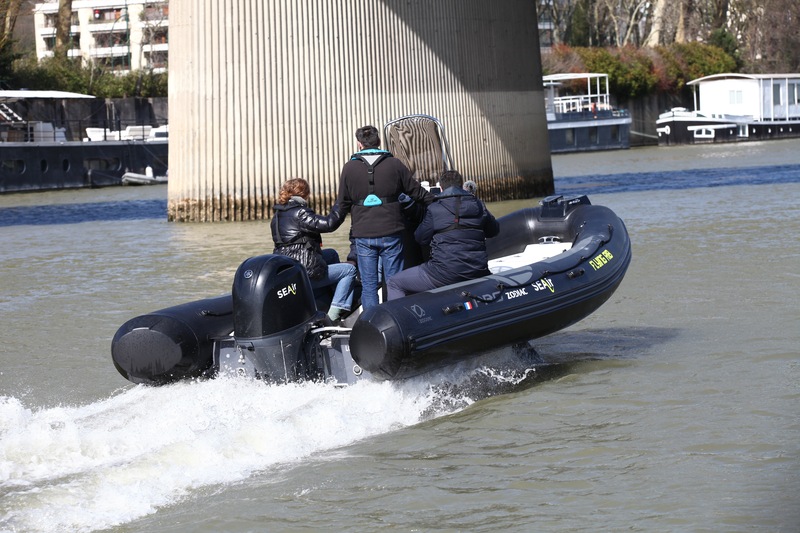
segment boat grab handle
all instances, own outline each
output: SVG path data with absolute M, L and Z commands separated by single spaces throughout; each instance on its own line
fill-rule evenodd
M 310 330 L 310 333 L 314 334 L 323 333 L 349 333 L 353 330 L 351 328 L 339 326 L 323 326 L 325 327 L 315 328 Z

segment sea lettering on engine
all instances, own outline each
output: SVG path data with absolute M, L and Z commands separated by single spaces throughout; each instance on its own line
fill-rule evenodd
M 277 290 L 277 295 L 279 299 L 290 295 L 296 295 L 296 290 L 297 284 L 293 283 L 285 287 Z

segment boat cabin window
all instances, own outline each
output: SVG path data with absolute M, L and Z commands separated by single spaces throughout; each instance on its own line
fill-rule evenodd
M 568 128 L 564 130 L 565 134 L 565 142 L 566 146 L 574 146 L 575 144 L 575 130 L 572 128 Z
M 796 105 L 800 104 L 800 83 L 794 82 L 789 83 L 788 90 L 788 97 L 790 105 Z
M 620 134 L 618 125 L 612 125 L 610 128 L 610 140 L 612 141 L 616 141 L 616 142 L 620 141 Z
M 598 144 L 598 131 L 597 127 L 591 127 L 588 129 L 589 139 L 589 143 L 592 144 Z
M 1 164 L 3 170 L 13 173 L 23 174 L 26 168 L 24 160 L 18 160 L 3 160 Z
M 700 139 L 713 139 L 715 135 L 714 130 L 709 128 L 699 128 L 694 131 L 694 137 Z
M 781 87 L 781 83 L 773 83 L 773 99 L 772 106 L 782 105 L 781 92 L 782 94 Z
M 743 90 L 729 90 L 729 103 L 734 105 L 743 103 Z

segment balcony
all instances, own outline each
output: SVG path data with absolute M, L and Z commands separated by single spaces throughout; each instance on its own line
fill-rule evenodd
M 109 69 L 117 74 L 123 74 L 131 69 L 131 59 L 130 55 L 125 54 L 121 55 L 100 56 L 96 55 L 91 59 L 94 61 L 95 65 L 101 68 Z
M 99 24 L 112 23 L 121 19 L 126 19 L 128 14 L 127 8 L 115 8 L 113 9 L 94 9 L 92 18 L 89 22 L 94 25 Z
M 57 18 L 57 14 L 45 14 L 44 28 L 56 28 L 58 20 Z M 78 27 L 80 23 L 77 12 L 73 12 L 71 18 L 71 25 L 73 28 Z
M 123 46 L 103 47 L 98 47 L 91 50 L 89 54 L 92 58 L 117 57 L 121 57 L 126 56 L 130 54 L 130 48 L 127 44 Z
M 118 19 L 120 20 L 113 21 L 109 23 L 94 23 L 89 26 L 90 32 L 95 33 L 109 33 L 113 31 L 126 31 L 130 28 L 127 19 Z
M 142 44 L 142 51 L 146 53 L 159 52 L 168 52 L 170 46 L 166 43 L 159 44 Z
M 163 4 L 161 5 L 151 5 L 145 8 L 145 9 L 140 16 L 140 20 L 150 22 L 154 22 L 158 23 L 168 21 L 169 15 L 169 8 L 168 4 Z
M 70 36 L 70 43 L 69 50 L 71 56 L 80 56 L 80 33 L 75 33 Z M 55 48 L 55 43 L 56 39 L 54 34 L 47 36 L 43 35 L 42 38 L 44 42 L 46 50 L 52 52 Z
M 81 57 L 81 51 L 77 49 L 69 49 L 68 52 L 68 57 L 72 59 L 76 59 Z M 41 57 L 44 58 L 54 57 L 54 50 L 47 50 L 40 53 Z

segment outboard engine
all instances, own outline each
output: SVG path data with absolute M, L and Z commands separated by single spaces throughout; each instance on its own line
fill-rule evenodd
M 325 313 L 317 310 L 313 290 L 305 269 L 299 262 L 282 255 L 264 255 L 248 259 L 240 265 L 235 275 L 232 292 L 234 317 L 234 336 L 232 340 L 221 342 L 215 357 L 220 372 L 252 377 L 272 382 L 290 382 L 316 377 L 318 371 L 313 349 L 308 355 L 305 343 L 309 330 L 318 325 L 331 323 Z

